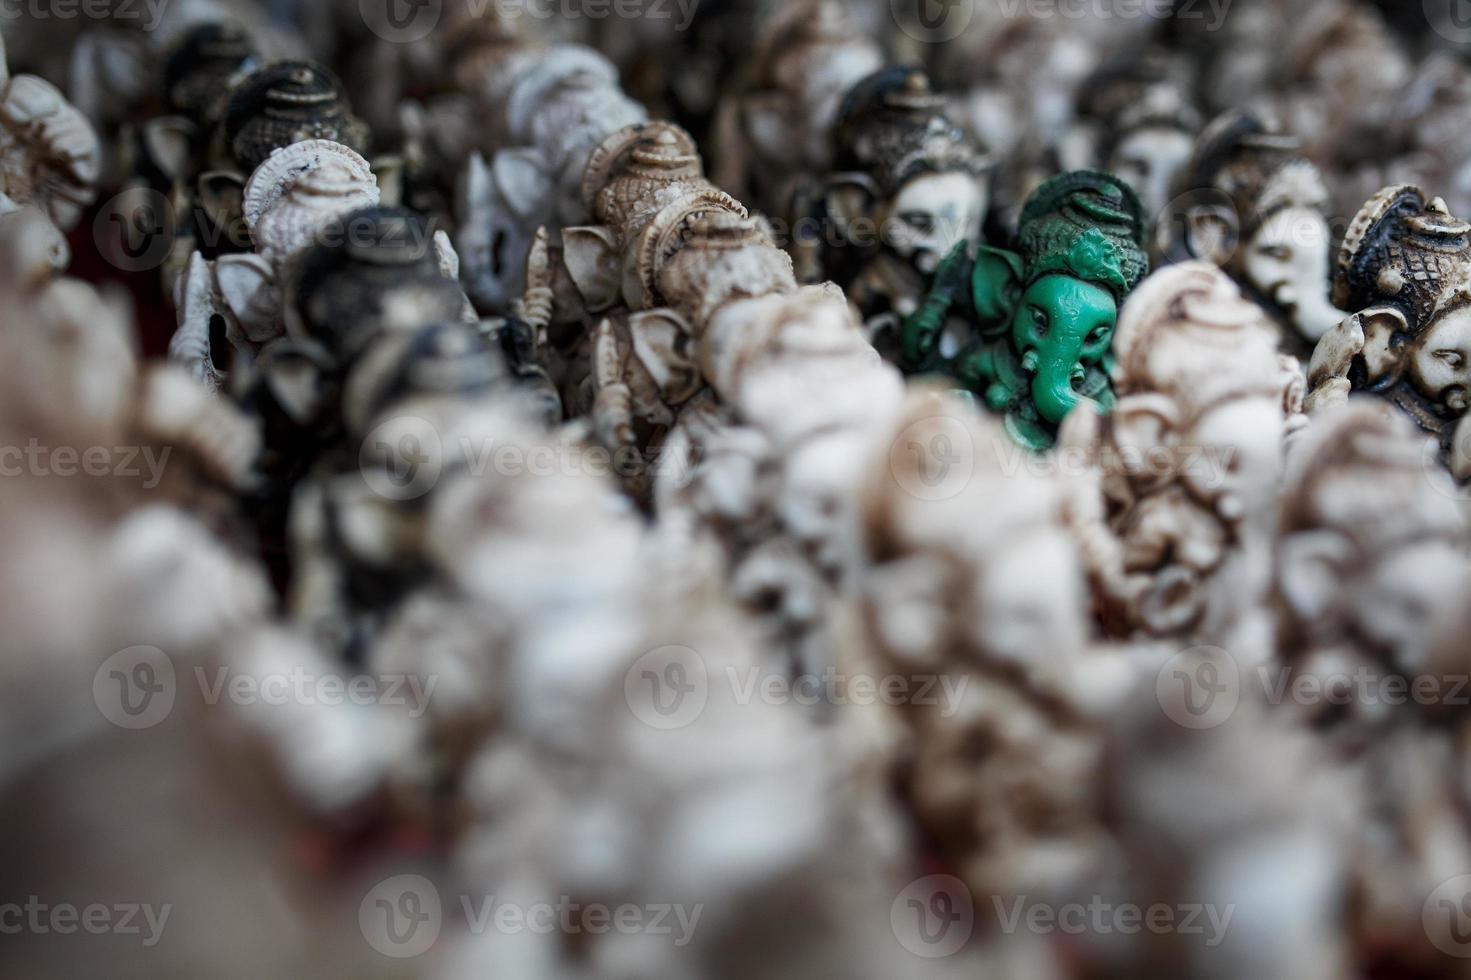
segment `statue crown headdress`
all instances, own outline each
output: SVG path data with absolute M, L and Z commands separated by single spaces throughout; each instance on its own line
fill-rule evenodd
M 1148 272 L 1148 259 L 1143 247 L 1144 225 L 1142 207 L 1136 194 L 1128 184 L 1113 175 L 1092 171 L 1076 171 L 1055 176 L 1038 187 L 1025 202 L 1019 224 L 1019 237 L 1027 280 L 1033 281 L 1045 274 L 1060 272 L 1108 287 L 1120 300 Z

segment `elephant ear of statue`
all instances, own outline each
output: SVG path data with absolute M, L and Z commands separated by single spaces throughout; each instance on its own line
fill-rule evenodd
M 985 321 L 1000 323 L 1009 320 L 1020 300 L 1022 292 L 1023 271 L 1022 260 L 1017 254 L 983 244 L 978 250 L 971 279 L 972 301 L 977 314 Z

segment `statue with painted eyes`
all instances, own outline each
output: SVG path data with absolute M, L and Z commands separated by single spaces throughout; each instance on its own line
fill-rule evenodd
M 869 76 L 848 91 L 833 132 L 833 168 L 816 191 L 821 200 L 794 208 L 799 214 L 818 215 L 817 222 L 797 222 L 793 251 L 800 278 L 807 283 L 829 279 L 840 284 L 861 313 L 879 350 L 892 348 L 899 323 L 918 309 L 930 277 L 957 242 L 978 239 L 988 205 L 990 160 L 972 138 L 944 115 L 944 100 L 932 92 L 926 74 L 914 67 L 889 67 Z
M 1158 215 L 1168 203 L 1172 187 L 1190 160 L 1191 150 L 1203 122 L 1189 95 L 1193 83 L 1184 60 L 1151 48 L 1141 53 L 1133 51 L 1094 73 L 1083 85 L 1079 94 L 1079 116 L 1058 152 L 1066 169 L 1098 168 L 1122 177 L 1137 191 L 1147 215 Z
M 1461 436 L 1471 399 L 1471 224 L 1451 215 L 1441 198 L 1428 199 L 1423 191 L 1407 184 L 1387 187 L 1363 206 L 1351 225 L 1338 255 L 1334 299 L 1337 306 L 1356 311 L 1323 336 L 1315 350 L 1309 367 L 1309 408 L 1314 411 L 1343 400 L 1350 391 L 1369 392 L 1393 403 L 1439 441 L 1442 454 L 1459 480 L 1471 476 L 1471 457 Z
M 904 323 L 900 337 L 900 365 L 909 373 L 943 373 L 952 376 L 1004 418 L 1006 430 L 1015 441 L 1036 452 L 1052 446 L 1060 423 L 1084 399 L 1106 412 L 1114 403 L 1109 381 L 1113 333 L 1122 300 L 1147 271 L 1140 203 L 1130 186 L 1112 175 L 1080 170 L 1055 177 L 1038 188 L 1024 205 L 1019 228 L 1020 254 L 982 245 L 972 261 L 963 242 L 942 262 L 930 292 L 919 310 Z
M 1255 300 L 1293 332 L 1283 337 L 1285 349 L 1305 348 L 1347 316 L 1330 301 L 1330 254 L 1332 235 L 1325 216 L 1330 206 L 1329 193 L 1319 169 L 1303 155 L 1299 141 L 1260 116 L 1232 111 L 1211 122 L 1197 142 L 1187 174 L 1179 213 L 1166 216 L 1180 239 L 1164 247 L 1212 262 L 1230 274 Z

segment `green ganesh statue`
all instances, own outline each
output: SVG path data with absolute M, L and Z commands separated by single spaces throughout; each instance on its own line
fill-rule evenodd
M 1118 312 L 1125 296 L 1148 271 L 1141 208 L 1134 191 L 1120 179 L 1105 173 L 1079 171 L 1058 175 L 1037 188 L 1024 205 L 1019 224 L 1019 254 L 982 245 L 972 261 L 965 243 L 955 247 L 938 268 L 930 292 L 900 330 L 900 366 L 908 373 L 942 373 L 956 379 L 994 411 L 1002 413 L 1011 438 L 1035 452 L 1051 447 L 1063 418 L 1085 398 L 1103 411 L 1111 409 L 1111 346 Z M 957 318 L 964 321 L 962 335 L 954 334 Z M 961 301 L 969 282 L 969 305 Z

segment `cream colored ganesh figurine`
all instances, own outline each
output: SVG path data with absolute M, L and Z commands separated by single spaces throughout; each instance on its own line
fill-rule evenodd
M 1471 448 L 1463 444 L 1463 425 L 1471 399 L 1471 225 L 1448 212 L 1444 202 L 1411 185 L 1388 186 L 1364 205 L 1350 226 L 1338 255 L 1335 276 L 1335 303 L 1353 313 L 1321 338 L 1313 354 L 1309 372 L 1309 410 L 1340 402 L 1350 391 L 1362 391 L 1388 400 L 1439 441 L 1442 456 L 1459 480 L 1471 475 Z
M 1349 770 L 1368 795 L 1369 809 L 1342 843 L 1356 871 L 1349 932 L 1388 963 L 1445 963 L 1441 950 L 1452 948 L 1451 926 L 1424 917 L 1442 897 L 1453 902 L 1457 892 L 1440 890 L 1453 869 L 1471 859 L 1471 841 L 1460 815 L 1466 787 L 1467 726 L 1464 717 L 1471 663 L 1465 641 L 1468 620 L 1465 599 L 1471 576 L 1463 496 L 1427 456 L 1412 423 L 1387 404 L 1368 397 L 1321 412 L 1291 451 L 1282 502 L 1274 592 L 1281 619 L 1283 665 L 1269 677 L 1265 692 L 1278 712 L 1320 733 L 1320 755 Z
M 1412 426 L 1393 409 L 1373 399 L 1355 398 L 1318 416 L 1291 453 L 1282 501 L 1275 588 L 1283 614 L 1284 652 L 1299 671 L 1350 674 L 1361 665 L 1413 679 L 1420 674 L 1442 678 L 1466 672 L 1467 656 L 1463 640 L 1464 596 L 1471 574 L 1466 548 L 1471 529 L 1449 481 L 1429 470 Z M 1368 737 L 1370 728 L 1387 720 L 1385 703 L 1363 703 L 1344 714 L 1356 737 Z M 1319 704 L 1316 712 L 1327 712 L 1331 705 Z
M 92 124 L 49 82 L 32 74 L 11 75 L 6 64 L 4 41 L 0 38 L 0 214 L 7 214 L 29 204 L 43 210 L 63 232 L 73 228 L 94 198 L 101 167 L 101 145 Z
M 1278 353 L 1275 329 L 1260 308 L 1246 299 L 1224 273 L 1207 263 L 1193 262 L 1164 267 L 1145 279 L 1125 304 L 1114 343 L 1116 405 L 1110 416 L 1081 418 L 1065 432 L 1065 453 L 1089 442 L 1082 433 L 1091 428 L 1102 477 L 1102 505 L 1081 526 L 1095 583 L 1101 586 L 1105 624 L 1127 635 L 1188 638 L 1235 648 L 1269 649 L 1271 629 L 1264 615 L 1276 497 L 1287 433 L 1301 426 L 1302 373 L 1295 359 Z
M 243 198 L 244 219 L 256 248 L 252 252 L 227 254 L 211 262 L 196 250 L 174 288 L 179 327 L 170 343 L 170 356 L 211 388 L 218 388 L 228 374 L 231 355 L 238 350 L 253 355 L 285 332 L 281 294 L 292 264 L 336 218 L 379 202 L 377 180 L 366 159 L 346 146 L 327 140 L 306 140 L 276 151 L 250 175 Z
M 917 68 L 899 67 L 877 71 L 850 89 L 833 127 L 833 170 L 823 175 L 796 227 L 792 249 L 802 281 L 832 280 L 841 286 L 858 309 L 880 349 L 895 347 L 899 323 L 918 308 L 939 265 L 960 241 L 977 241 L 989 206 L 991 161 L 976 141 L 945 115 L 945 101 L 931 90 L 929 78 Z
M 1162 244 L 1166 252 L 1178 246 L 1192 257 L 1214 262 L 1233 276 L 1244 290 L 1292 330 L 1283 337 L 1284 349 L 1308 354 L 1311 345 L 1346 316 L 1330 299 L 1330 256 L 1333 234 L 1326 219 L 1331 202 L 1320 170 L 1302 155 L 1299 142 L 1259 116 L 1233 110 L 1214 120 L 1200 136 L 1185 174 L 1177 212 L 1162 216 L 1161 234 L 1177 239 Z
M 1010 465 L 1020 455 L 997 422 L 955 398 L 930 392 L 912 394 L 875 447 L 862 481 L 863 569 L 857 583 L 879 670 L 898 678 L 939 677 L 940 684 L 931 698 L 915 698 L 897 709 L 908 735 L 901 759 L 901 791 L 946 861 L 977 895 L 1050 894 L 1078 886 L 1099 871 L 1108 854 L 1108 842 L 1093 807 L 1104 736 L 1098 721 L 1114 711 L 1138 675 L 1129 658 L 1091 650 L 1087 570 L 1069 522 L 1071 477 L 1061 471 Z
M 1165 208 L 1176 182 L 1190 159 L 1191 149 L 1202 124 L 1201 115 L 1191 98 L 1194 80 L 1184 61 L 1161 50 L 1127 51 L 1085 80 L 1078 91 L 1078 117 L 1059 150 L 1060 170 L 1102 170 L 1124 179 L 1138 193 L 1146 215 L 1151 220 Z
M 582 185 L 584 167 L 595 148 L 614 131 L 647 118 L 644 110 L 621 91 L 615 66 L 595 50 L 577 44 L 540 45 L 518 33 L 492 10 L 457 19 L 455 78 L 470 100 L 456 111 L 475 136 L 458 182 L 456 247 L 464 258 L 463 279 L 472 299 L 484 314 L 506 314 L 523 291 L 526 261 L 538 228 L 545 226 L 554 234 L 563 227 L 585 224 L 591 216 Z
M 764 26 L 749 67 L 746 91 L 725 95 L 717 111 L 712 176 L 716 184 L 772 218 L 790 225 L 794 195 L 831 168 L 830 130 L 851 87 L 883 65 L 882 51 L 874 40 L 863 33 L 839 0 L 803 0 L 778 9 Z

